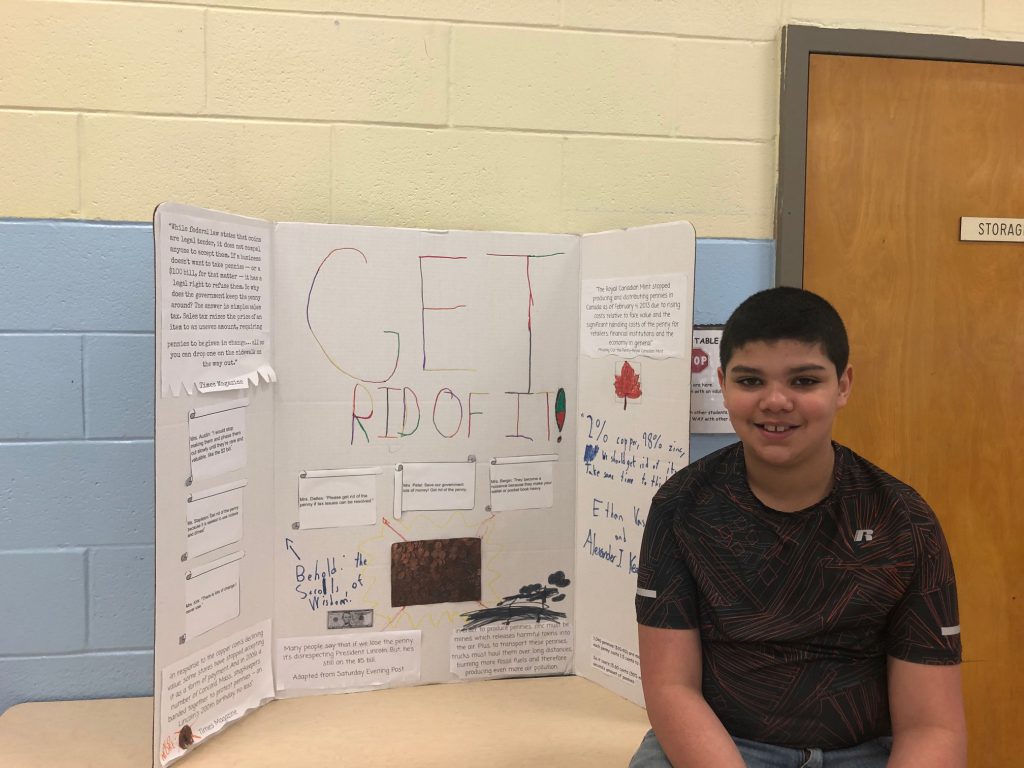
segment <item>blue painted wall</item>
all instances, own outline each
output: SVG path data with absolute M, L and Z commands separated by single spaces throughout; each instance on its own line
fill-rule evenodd
M 758 291 L 774 285 L 775 255 L 773 241 L 730 240 L 698 240 L 695 272 L 694 325 L 723 324 L 732 312 L 745 298 Z M 692 461 L 735 441 L 735 435 L 692 435 L 690 452 Z
M 148 695 L 152 693 L 153 571 L 153 287 L 152 230 L 148 224 L 60 221 L 0 220 L 0 628 L 0 712 L 22 701 Z M 721 323 L 744 297 L 773 283 L 775 249 L 770 241 L 700 240 L 697 247 L 694 323 Z M 731 435 L 693 436 L 691 455 L 698 457 L 732 441 Z
M 152 690 L 153 500 L 153 294 L 152 231 L 148 225 L 69 222 L 0 221 L 0 632 L 0 712 L 20 701 L 151 694 Z

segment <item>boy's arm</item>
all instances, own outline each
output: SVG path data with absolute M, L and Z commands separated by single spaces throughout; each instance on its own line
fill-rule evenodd
M 659 742 L 673 765 L 688 768 L 744 768 L 744 762 L 730 736 L 703 697 L 701 689 L 702 668 L 701 643 L 698 629 L 665 629 L 639 625 L 639 647 L 643 689 L 649 718 Z
M 932 665 L 913 663 L 888 657 L 888 681 L 890 710 L 893 732 L 893 749 L 887 768 L 967 768 L 967 736 L 962 697 L 960 665 Z

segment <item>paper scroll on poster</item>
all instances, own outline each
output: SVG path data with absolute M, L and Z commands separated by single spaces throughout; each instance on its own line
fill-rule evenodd
M 553 464 L 557 459 L 557 454 L 532 456 L 498 457 L 492 459 L 490 466 L 490 511 L 497 512 L 526 509 L 552 508 L 554 495 L 553 486 Z
M 400 511 L 468 510 L 474 508 L 476 462 L 405 463 L 396 468 L 401 478 Z M 396 497 L 396 510 L 398 501 Z
M 186 574 L 185 599 L 185 633 L 187 638 L 192 639 L 238 616 L 240 604 L 239 595 L 240 560 L 245 554 L 239 551 L 204 565 L 195 567 Z
M 243 530 L 243 490 L 246 484 L 244 480 L 196 492 L 189 496 L 186 503 L 187 549 L 187 558 L 191 559 L 224 546 L 240 541 Z
M 377 520 L 377 496 L 376 489 L 377 477 L 383 471 L 379 467 L 329 470 L 306 470 L 299 475 L 299 528 L 304 529 L 373 525 Z
M 216 405 L 194 409 L 189 412 L 189 453 L 192 483 L 219 476 L 244 467 L 247 459 L 245 443 L 245 416 L 248 399 L 243 398 Z

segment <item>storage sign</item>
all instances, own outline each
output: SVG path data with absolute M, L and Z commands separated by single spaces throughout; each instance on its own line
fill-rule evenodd
M 960 241 L 967 241 L 1024 242 L 1024 219 L 1008 218 L 968 217 L 961 217 Z

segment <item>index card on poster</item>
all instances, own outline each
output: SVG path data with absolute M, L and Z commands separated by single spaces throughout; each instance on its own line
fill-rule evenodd
M 188 415 L 190 464 L 191 470 L 189 484 L 219 476 L 244 467 L 247 460 L 245 441 L 245 409 L 249 403 L 247 397 L 221 404 L 191 410 Z
M 375 524 L 377 519 L 377 477 L 382 471 L 380 467 L 328 470 L 306 470 L 299 475 L 298 487 L 299 529 L 309 529 L 369 525 Z
M 553 480 L 553 462 L 557 461 L 557 455 L 551 455 L 496 457 L 492 459 L 490 468 L 490 502 L 489 511 L 500 512 L 513 510 L 547 508 L 552 507 L 554 499 Z
M 401 478 L 400 495 L 396 500 L 402 512 L 414 511 L 469 510 L 474 508 L 476 467 L 475 461 L 463 462 L 405 463 L 401 465 L 395 476 Z
M 240 540 L 243 532 L 243 489 L 246 485 L 246 481 L 242 480 L 195 492 L 189 496 L 186 503 L 187 547 L 187 559 L 191 559 Z

